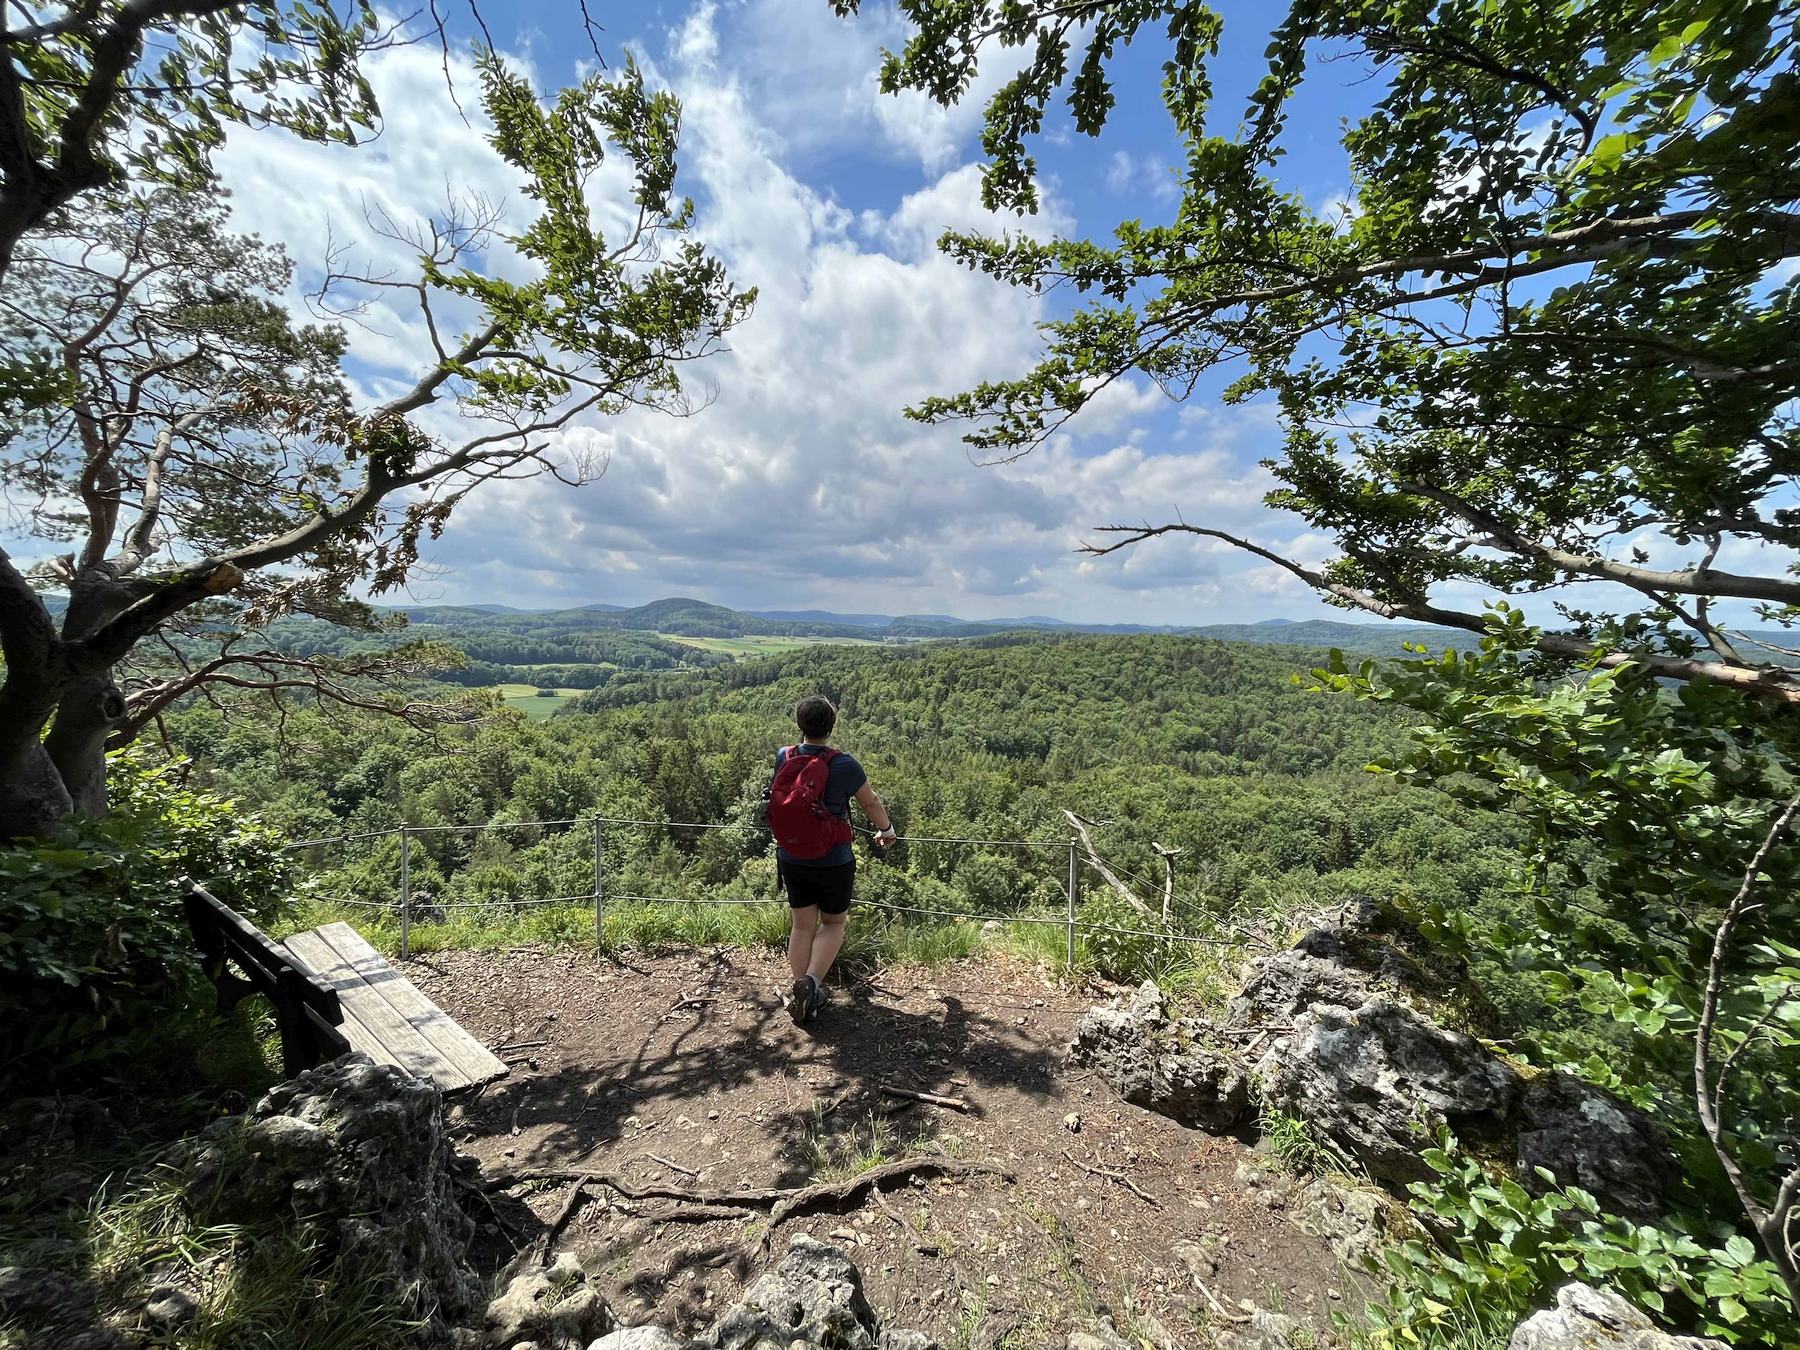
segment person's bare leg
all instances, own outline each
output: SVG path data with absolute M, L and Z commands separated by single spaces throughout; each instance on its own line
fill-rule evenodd
M 819 914 L 816 906 L 790 907 L 791 926 L 788 947 L 791 971 L 796 980 L 808 973 L 815 947 L 815 933 L 819 924 Z
M 805 969 L 822 987 L 828 973 L 838 956 L 845 940 L 847 914 L 820 914 L 819 927 L 811 942 L 810 960 Z

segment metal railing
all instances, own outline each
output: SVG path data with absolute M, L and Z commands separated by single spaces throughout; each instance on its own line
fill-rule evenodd
M 777 903 L 773 898 L 715 895 L 705 897 L 607 893 L 606 842 L 608 827 L 764 833 L 765 825 L 724 822 L 684 822 L 596 814 L 558 819 L 492 822 L 481 824 L 402 825 L 388 829 L 305 840 L 287 846 L 289 852 L 399 837 L 399 883 L 393 901 L 336 898 L 331 903 L 396 914 L 400 923 L 399 944 L 401 958 L 410 957 L 414 919 L 456 909 L 528 908 L 578 904 L 591 905 L 596 946 L 601 945 L 608 904 L 638 903 L 709 906 Z M 585 825 L 592 830 L 592 885 L 586 893 L 545 897 L 417 902 L 410 874 L 415 837 L 532 828 L 572 828 Z M 1094 867 L 1079 839 L 1005 839 L 947 836 L 901 835 L 896 843 L 1058 850 L 1067 853 L 1064 914 L 1006 914 L 958 911 L 858 898 L 857 907 L 959 923 L 997 923 L 1063 927 L 1066 932 L 1066 961 L 1071 969 L 1077 962 L 1078 934 L 1099 933 L 1177 943 L 1229 947 L 1239 945 L 1247 935 L 1261 942 L 1262 937 L 1234 928 L 1202 934 L 1086 922 L 1079 917 L 1086 868 Z M 1108 859 L 1113 871 L 1131 874 Z M 874 833 L 855 825 L 858 834 Z

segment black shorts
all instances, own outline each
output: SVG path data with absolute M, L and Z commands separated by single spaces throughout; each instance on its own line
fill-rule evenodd
M 779 867 L 791 908 L 815 906 L 824 914 L 836 915 L 846 913 L 851 903 L 856 867 L 854 859 L 848 863 L 832 866 L 815 866 L 782 862 Z

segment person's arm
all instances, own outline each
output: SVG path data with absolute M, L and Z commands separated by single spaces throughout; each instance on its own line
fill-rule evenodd
M 855 799 L 876 829 L 874 842 L 884 848 L 896 841 L 897 836 L 885 805 L 867 780 L 855 793 Z

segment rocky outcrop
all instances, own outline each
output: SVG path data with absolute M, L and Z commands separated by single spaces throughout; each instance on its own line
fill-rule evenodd
M 424 1345 L 448 1344 L 451 1328 L 472 1320 L 480 1306 L 481 1285 L 463 1258 L 474 1224 L 457 1205 L 454 1178 L 459 1163 L 445 1134 L 439 1089 L 392 1066 L 377 1066 L 364 1054 L 351 1054 L 276 1086 L 244 1114 L 211 1125 L 188 1157 L 187 1202 L 199 1223 L 286 1223 L 314 1245 L 320 1259 L 374 1278 L 381 1295 L 420 1319 L 414 1342 Z
M 1370 999 L 1350 1008 L 1316 1002 L 1294 1019 L 1292 1031 L 1278 1039 L 1257 1064 L 1265 1103 L 1300 1119 L 1379 1179 L 1400 1183 L 1426 1179 L 1433 1174 L 1419 1156 L 1443 1124 L 1463 1133 L 1473 1125 L 1483 1134 L 1509 1114 L 1522 1089 L 1517 1074 L 1468 1036 L 1446 1030 L 1409 1008 L 1384 999 Z
M 719 1350 L 756 1350 L 761 1347 L 787 1347 L 796 1341 L 832 1347 L 836 1350 L 875 1350 L 881 1334 L 877 1320 L 863 1293 L 860 1272 L 842 1249 L 801 1235 L 792 1239 L 787 1255 L 775 1267 L 760 1277 L 714 1326 L 708 1340 Z
M 483 1344 L 498 1350 L 529 1346 L 537 1350 L 584 1350 L 590 1343 L 607 1338 L 617 1323 L 601 1293 L 588 1283 L 587 1276 L 572 1253 L 562 1253 L 548 1269 L 528 1272 L 511 1279 L 501 1294 L 489 1303 L 484 1317 Z M 641 1343 L 634 1343 L 634 1350 L 650 1350 Z
M 1557 1290 L 1555 1306 L 1532 1315 L 1514 1331 L 1507 1350 L 1727 1350 L 1724 1341 L 1677 1336 L 1657 1329 L 1647 1316 L 1617 1293 L 1574 1282 Z
M 124 1350 L 128 1342 L 117 1332 L 101 1325 L 95 1305 L 95 1291 L 77 1276 L 61 1270 L 0 1266 L 0 1327 L 27 1328 L 65 1350 Z
M 1516 1160 L 1524 1184 L 1532 1190 L 1541 1186 L 1535 1168 L 1545 1168 L 1564 1185 L 1578 1185 L 1601 1199 L 1609 1211 L 1638 1219 L 1651 1219 L 1661 1214 L 1663 1197 L 1673 1174 L 1664 1140 L 1643 1113 L 1572 1077 L 1555 1073 L 1536 1076 L 1526 1084 L 1513 1120 L 1517 1129 Z
M 1096 1068 L 1124 1100 L 1149 1110 L 1214 1130 L 1227 1129 L 1249 1107 L 1248 1079 L 1241 1061 L 1202 1018 L 1170 1017 L 1164 996 L 1154 983 L 1146 982 L 1124 1005 L 1092 1009 L 1079 1020 L 1070 1053 L 1071 1062 Z
M 864 1295 L 860 1271 L 841 1248 L 803 1236 L 794 1236 L 784 1257 L 750 1286 L 719 1319 L 703 1340 L 684 1340 L 654 1326 L 619 1327 L 590 1342 L 585 1350 L 815 1350 L 939 1350 L 935 1342 L 923 1332 L 883 1329 Z M 528 1324 L 516 1314 L 542 1302 L 524 1276 L 488 1309 L 489 1344 L 523 1347 L 529 1343 L 548 1350 L 562 1341 L 495 1341 L 493 1335 L 500 1324 L 523 1331 Z M 574 1281 L 580 1271 L 565 1272 L 565 1281 Z
M 1320 1137 L 1376 1179 L 1398 1185 L 1430 1178 L 1423 1156 L 1441 1128 L 1512 1151 L 1519 1180 L 1531 1190 L 1545 1189 L 1539 1168 L 1592 1192 L 1608 1211 L 1639 1220 L 1658 1216 L 1669 1175 L 1668 1149 L 1649 1119 L 1632 1107 L 1565 1074 L 1525 1075 L 1466 1032 L 1444 1025 L 1449 1014 L 1479 1024 L 1488 1016 L 1463 965 L 1434 951 L 1416 931 L 1363 900 L 1322 918 L 1288 950 L 1255 960 L 1221 1024 L 1171 1013 L 1158 989 L 1148 984 L 1123 1001 L 1087 1012 L 1077 1026 L 1070 1059 L 1098 1070 L 1125 1100 L 1200 1128 L 1222 1132 L 1249 1112 L 1251 1083 L 1264 1106 L 1301 1119 Z

